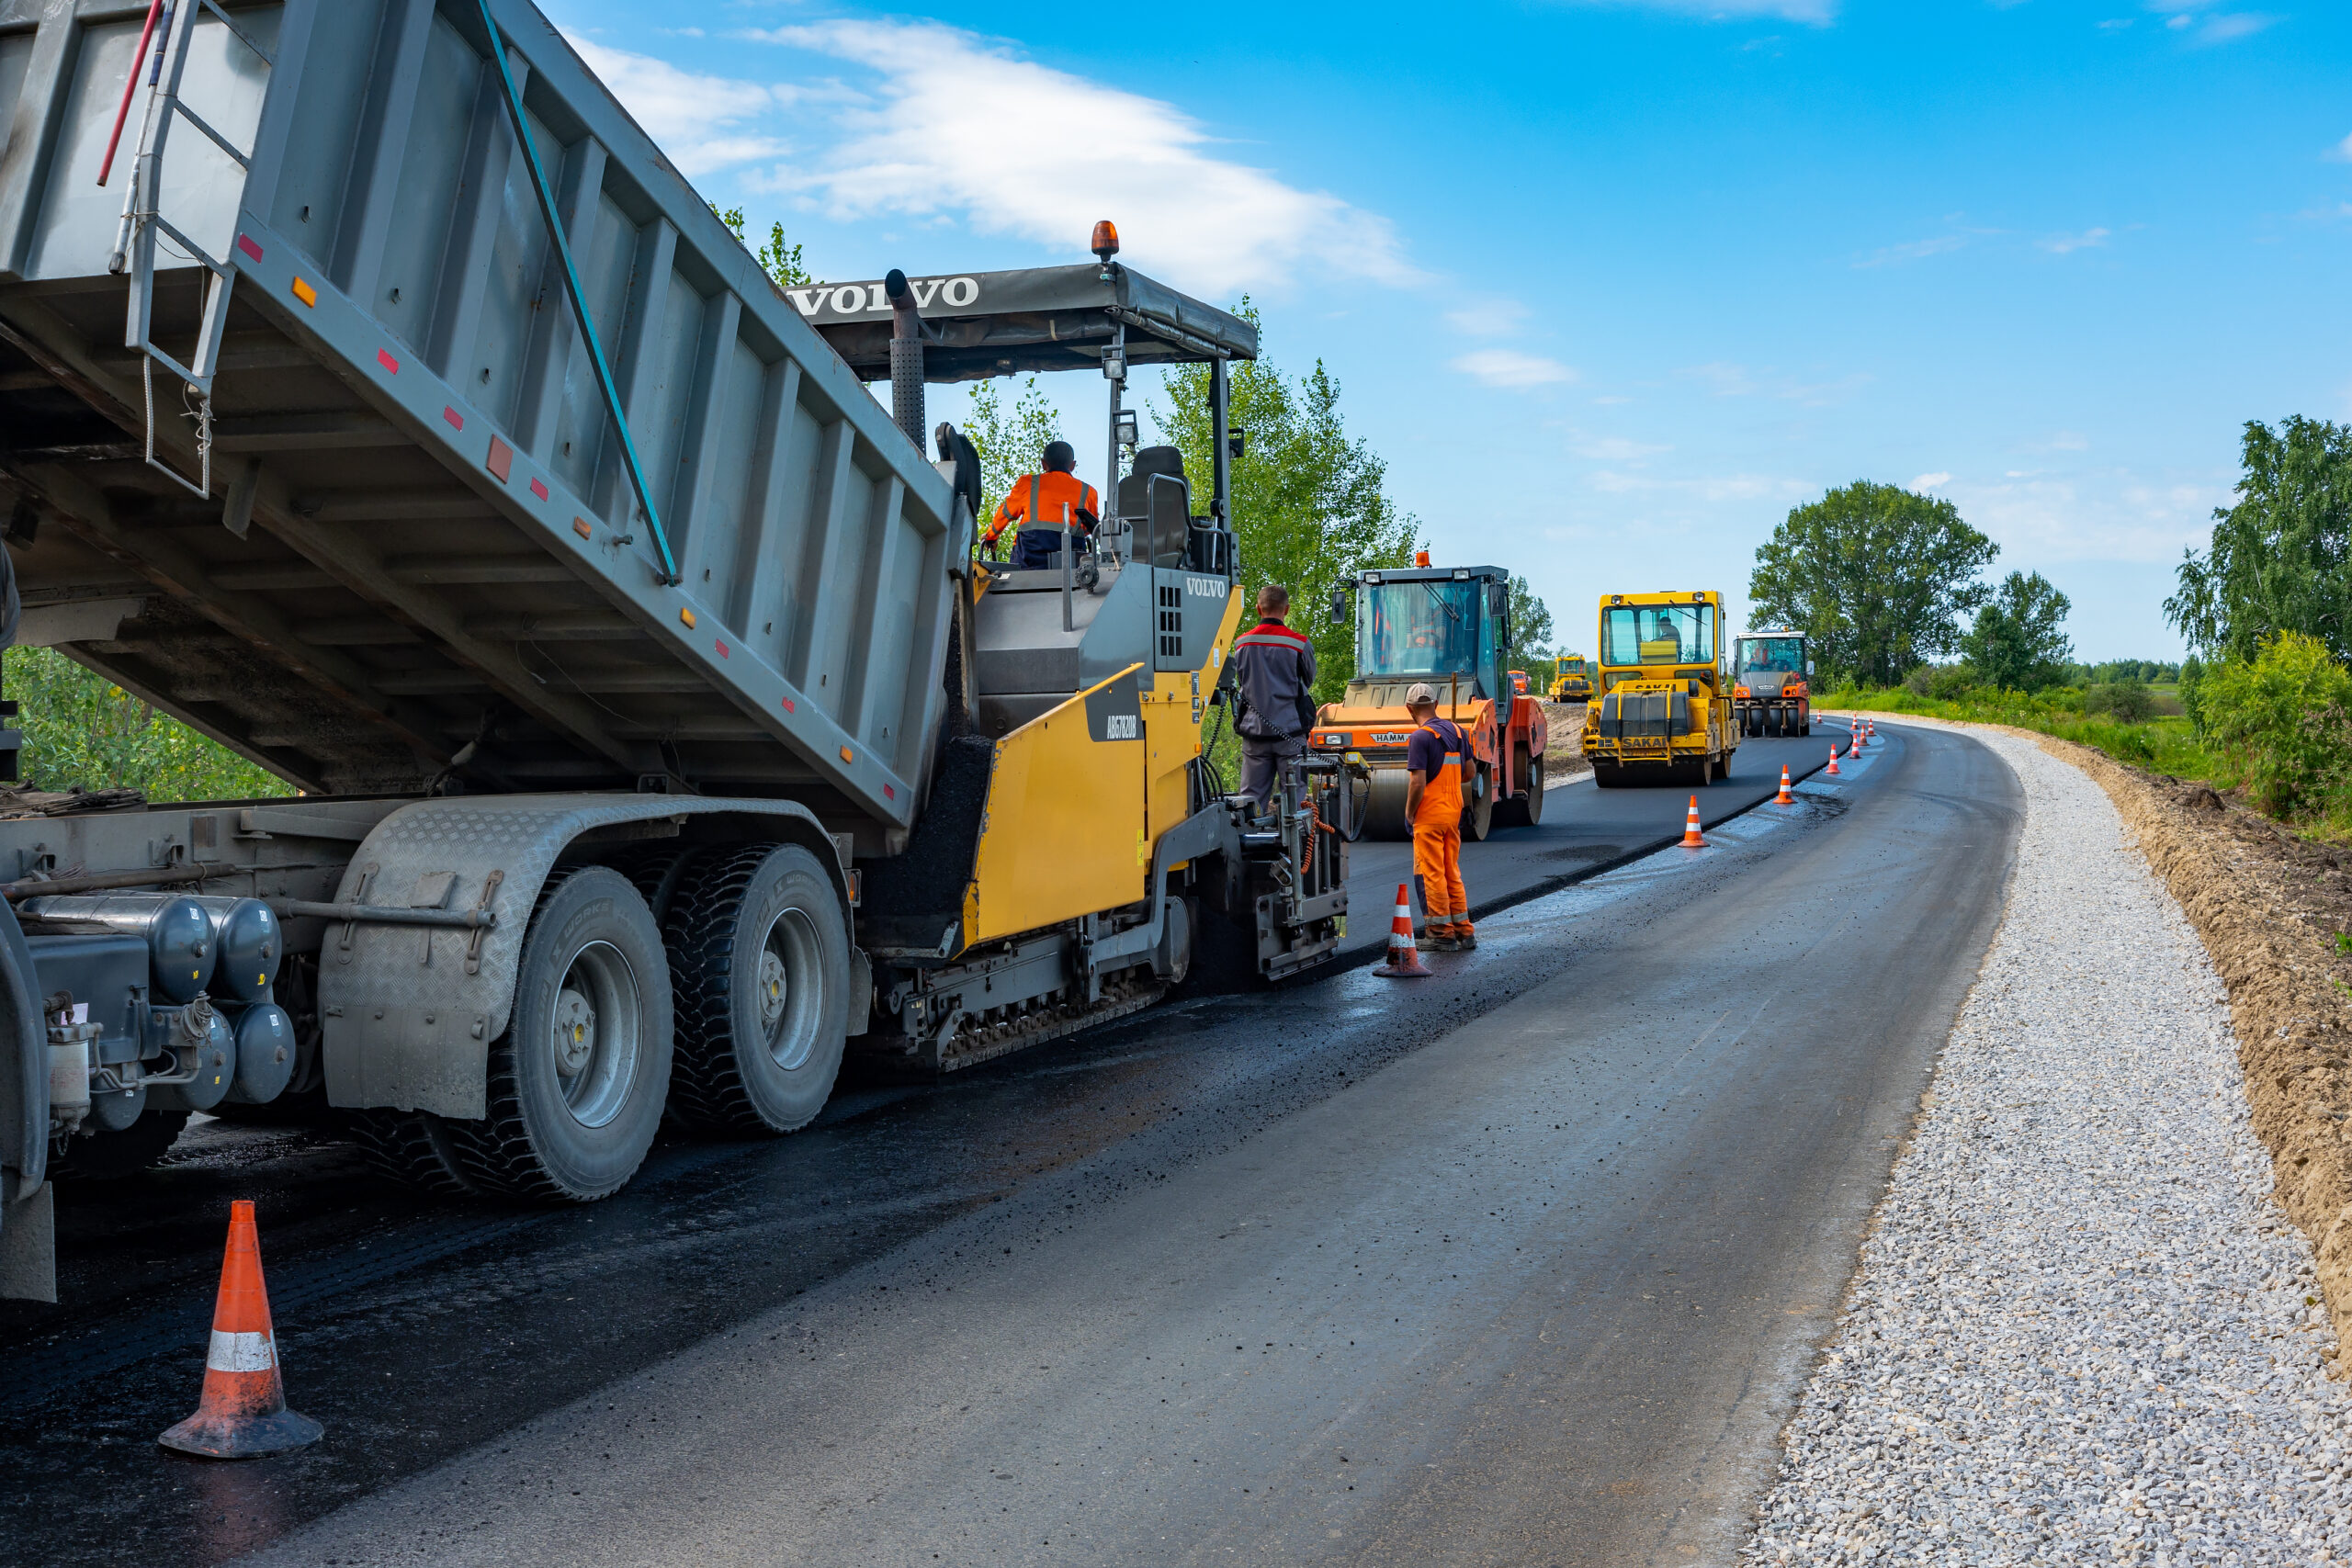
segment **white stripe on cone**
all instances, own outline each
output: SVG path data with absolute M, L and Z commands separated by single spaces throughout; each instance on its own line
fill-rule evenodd
M 267 1371 L 277 1364 L 271 1334 L 256 1332 L 225 1332 L 216 1328 L 211 1333 L 207 1363 L 209 1370 L 229 1372 Z

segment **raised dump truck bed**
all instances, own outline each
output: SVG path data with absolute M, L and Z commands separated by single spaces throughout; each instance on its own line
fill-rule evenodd
M 162 141 L 158 209 L 183 237 L 233 269 L 209 404 L 211 497 L 179 377 L 153 368 L 154 467 L 141 349 L 124 347 L 126 299 L 153 284 L 153 342 L 190 366 L 202 341 L 205 268 L 173 265 L 174 235 L 161 235 L 153 279 L 108 272 L 143 119 L 135 109 L 106 187 L 96 182 L 147 7 L 111 0 L 0 0 L 0 406 L 25 631 L 311 791 L 405 793 L 450 777 L 474 789 L 636 788 L 641 781 L 726 795 L 795 795 L 869 852 L 896 846 L 922 799 L 951 606 L 951 489 L 533 6 L 492 3 L 663 536 L 640 510 L 490 54 L 479 0 L 301 0 L 188 10 L 182 101 L 251 159 L 243 172 L 183 116 Z

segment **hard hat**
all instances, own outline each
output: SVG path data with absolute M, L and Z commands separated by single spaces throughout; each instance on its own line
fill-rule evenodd
M 1424 704 L 1435 705 L 1440 700 L 1434 686 L 1425 682 L 1414 684 L 1408 692 L 1404 700 L 1408 707 Z

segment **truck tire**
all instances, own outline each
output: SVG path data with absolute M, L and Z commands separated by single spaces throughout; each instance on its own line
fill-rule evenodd
M 126 1128 L 85 1134 L 73 1138 L 62 1154 L 53 1156 L 47 1168 L 50 1178 L 61 1181 L 121 1179 L 151 1168 L 169 1151 L 187 1124 L 190 1113 L 184 1110 L 152 1110 L 143 1112 Z
M 613 868 L 628 878 L 644 898 L 658 928 L 665 922 L 672 895 L 695 861 L 712 852 L 674 842 L 668 842 L 628 852 L 611 861 Z
M 814 853 L 797 845 L 759 844 L 701 857 L 680 885 L 665 933 L 676 1002 L 677 1035 L 670 1098 L 672 1110 L 690 1127 L 714 1133 L 785 1134 L 807 1124 L 822 1110 L 837 1077 L 846 1040 L 851 958 L 849 934 L 832 880 Z
M 431 1113 L 377 1108 L 352 1112 L 348 1134 L 371 1168 L 401 1185 L 435 1197 L 458 1197 L 476 1194 L 478 1188 L 466 1174 L 448 1122 Z
M 607 866 L 559 867 L 540 894 L 523 948 L 508 1028 L 489 1051 L 486 1089 L 488 1115 L 481 1121 L 444 1120 L 466 1178 L 486 1191 L 540 1201 L 591 1201 L 616 1192 L 640 1168 L 661 1120 L 671 1080 L 673 1008 L 669 965 L 645 899 L 621 874 Z

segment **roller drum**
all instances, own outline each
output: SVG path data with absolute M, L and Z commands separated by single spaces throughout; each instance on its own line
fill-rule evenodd
M 184 1003 L 205 992 L 213 978 L 218 948 L 212 919 L 196 897 L 165 894 L 112 894 L 79 896 L 51 896 L 26 899 L 17 911 L 31 929 L 57 932 L 131 934 L 148 943 L 152 981 L 160 1001 Z
M 296 1036 L 289 1015 L 279 1006 L 263 1001 L 236 1010 L 232 1017 L 235 1040 L 235 1072 L 226 1100 L 238 1104 L 262 1104 L 273 1100 L 287 1089 L 296 1066 Z
M 213 922 L 217 959 L 212 984 L 217 996 L 248 1003 L 267 1003 L 284 951 L 283 934 L 278 918 L 267 904 L 257 898 L 209 896 L 195 897 Z
M 1412 834 L 1406 808 L 1409 774 L 1404 767 L 1373 767 L 1363 837 L 1371 840 L 1408 840 Z

